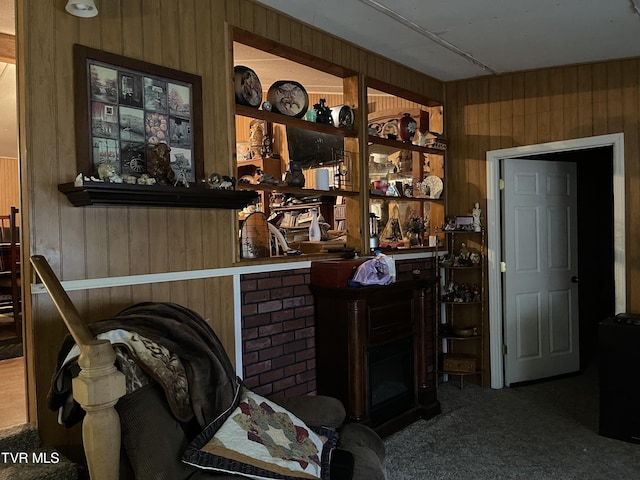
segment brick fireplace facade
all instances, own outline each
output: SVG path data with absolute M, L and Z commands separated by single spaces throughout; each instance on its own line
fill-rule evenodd
M 240 280 L 242 304 L 242 344 L 243 378 L 247 386 L 261 395 L 278 395 L 291 396 L 316 393 L 316 368 L 314 298 L 309 287 L 310 281 L 310 270 L 306 268 L 242 275 Z M 407 260 L 396 260 L 397 275 L 409 274 L 419 269 L 421 278 L 430 279 L 435 277 L 435 262 L 433 257 Z M 434 312 L 431 308 L 427 324 L 432 328 Z M 435 365 L 430 365 L 429 372 L 433 371 Z

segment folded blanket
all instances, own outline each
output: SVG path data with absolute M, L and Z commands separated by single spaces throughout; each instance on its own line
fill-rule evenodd
M 191 411 L 186 411 L 170 399 L 175 393 L 164 388 L 177 419 L 186 422 L 194 418 L 202 429 L 232 405 L 240 384 L 232 365 L 220 341 L 211 328 L 198 314 L 178 304 L 147 302 L 129 307 L 112 318 L 92 323 L 89 327 L 94 336 L 115 330 L 123 330 L 135 333 L 165 348 L 180 361 L 186 374 Z M 54 411 L 63 406 L 70 409 L 69 396 L 71 389 L 71 378 L 77 374 L 78 366 L 73 362 L 65 361 L 74 345 L 73 338 L 69 334 L 65 339 L 58 355 L 58 365 L 48 396 L 48 405 Z M 66 416 L 65 425 L 70 426 L 80 421 L 84 413 L 76 404 L 76 412 Z M 135 361 L 153 377 L 153 372 L 149 370 L 149 362 L 136 357 L 136 351 L 130 351 Z

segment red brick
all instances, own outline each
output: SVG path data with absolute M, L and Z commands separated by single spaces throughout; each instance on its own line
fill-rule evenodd
M 307 349 L 296 352 L 296 361 L 309 360 L 307 359 L 315 358 L 315 350 L 311 349 Z
M 267 397 L 273 393 L 273 389 L 272 384 L 265 384 L 267 385 L 262 385 L 252 388 L 253 392 L 257 394 L 262 396 Z
M 282 278 L 282 285 L 285 286 L 291 286 L 300 285 L 305 283 L 305 278 L 303 274 L 292 274 L 294 275 L 289 275 Z
M 293 310 L 282 310 L 274 312 L 271 315 L 271 321 L 274 323 L 278 322 L 282 322 L 294 318 L 294 314 Z
M 282 325 L 280 324 L 270 324 L 265 326 L 261 326 L 259 329 L 259 335 L 262 337 L 266 336 L 270 336 L 281 333 L 282 331 Z
M 282 282 L 280 277 L 276 277 L 274 278 L 270 277 L 268 278 L 258 279 L 258 290 L 269 290 L 274 288 L 278 288 L 282 286 Z
M 303 297 L 290 297 L 292 298 L 288 298 L 283 301 L 283 308 L 288 309 L 304 306 L 305 304 L 305 298 Z
M 244 374 L 247 376 L 252 376 L 262 374 L 266 372 L 271 370 L 272 367 L 271 360 L 265 361 L 246 366 Z
M 309 316 L 313 317 L 314 315 L 314 308 L 313 304 L 308 306 L 300 307 L 295 309 L 295 314 L 296 318 Z
M 243 379 L 244 383 L 249 389 L 253 389 L 259 386 L 260 382 L 258 377 L 248 377 L 245 375 Z
M 309 285 L 299 285 L 294 288 L 294 295 L 299 296 L 310 296 L 311 295 L 311 291 Z
M 272 289 L 270 290 L 271 298 L 274 299 L 287 299 L 293 295 L 293 288 L 289 287 L 285 287 L 287 288 L 278 288 Z
M 306 383 L 304 384 L 299 384 L 287 389 L 284 393 L 285 398 L 286 397 L 291 397 L 307 395 L 309 392 L 309 387 Z
M 285 333 L 274 335 L 271 338 L 272 345 L 276 345 L 287 344 L 295 340 L 295 337 L 294 332 L 285 332 Z
M 303 340 L 299 340 L 297 341 L 288 343 L 284 345 L 284 352 L 287 353 L 293 353 L 301 351 L 306 349 L 306 342 Z
M 295 333 L 295 338 L 298 339 L 314 337 L 315 333 L 315 329 L 312 327 L 308 327 L 306 328 L 297 330 Z
M 295 270 L 290 269 L 288 270 L 273 271 L 269 272 L 269 277 L 283 277 L 291 275 Z
M 271 322 L 271 316 L 268 314 L 263 314 L 261 315 L 256 315 L 250 316 L 243 318 L 243 328 L 250 328 L 257 327 L 270 324 Z
M 260 303 L 258 306 L 258 311 L 261 313 L 277 311 L 282 309 L 283 304 L 282 300 L 273 300 L 268 302 Z
M 315 370 L 309 370 L 300 373 L 296 375 L 296 383 L 300 383 L 308 381 L 315 378 L 316 374 Z
M 305 323 L 304 319 L 298 318 L 294 318 L 293 320 L 284 322 L 283 327 L 284 331 L 295 330 L 300 329 L 305 327 Z
M 243 274 L 241 277 L 241 281 L 250 280 L 255 280 L 263 278 L 268 278 L 270 273 L 266 272 L 260 272 L 262 273 Z
M 275 368 L 286 367 L 286 366 L 294 363 L 295 361 L 295 355 L 293 354 L 287 354 L 276 358 L 274 358 L 271 360 L 273 368 Z
M 258 361 L 258 355 L 257 351 L 253 352 L 248 352 L 250 353 L 243 352 L 242 359 L 243 365 L 246 366 L 254 363 Z
M 242 339 L 245 340 L 253 339 L 258 337 L 258 329 L 256 328 L 243 328 L 242 331 Z
M 300 362 L 295 364 L 287 366 L 284 369 L 285 376 L 289 376 L 301 373 L 307 371 L 307 366 L 305 362 Z
M 256 280 L 241 280 L 240 286 L 241 292 L 247 292 L 256 290 L 257 286 L 257 284 Z
M 279 392 L 287 389 L 295 385 L 296 384 L 295 377 L 288 377 L 274 382 L 273 383 L 273 391 L 275 392 Z
M 246 304 L 246 303 L 242 305 L 241 310 L 241 314 L 242 316 L 246 316 L 253 315 L 257 313 L 257 304 L 254 303 L 250 304 Z
M 256 291 L 248 292 L 243 295 L 243 302 L 247 304 L 264 302 L 270 299 L 270 290 L 262 290 Z
M 271 346 L 271 340 L 268 336 L 264 338 L 260 338 L 251 340 L 244 342 L 245 351 L 249 352 L 258 350 L 259 351 L 263 351 L 267 348 Z
M 274 381 L 279 380 L 283 378 L 284 373 L 283 369 L 279 369 L 275 370 L 271 370 L 260 375 L 260 383 L 262 384 L 273 383 Z
M 259 351 L 259 357 L 260 361 L 270 359 L 281 356 L 283 353 L 283 348 L 281 345 L 277 346 L 276 346 Z

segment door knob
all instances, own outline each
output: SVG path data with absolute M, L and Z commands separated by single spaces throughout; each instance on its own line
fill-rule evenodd
M 574 283 L 579 283 L 579 277 L 578 277 L 574 275 L 574 276 L 571 277 L 571 282 Z

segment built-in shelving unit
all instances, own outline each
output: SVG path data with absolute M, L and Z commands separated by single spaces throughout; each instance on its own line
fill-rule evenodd
M 351 127 L 341 127 L 286 115 L 273 110 L 265 110 L 260 104 L 254 107 L 236 103 L 235 107 L 238 177 L 242 179 L 237 188 L 258 193 L 260 201 L 256 209 L 266 214 L 271 224 L 278 228 L 290 245 L 307 253 L 319 253 L 336 244 L 345 245 L 362 252 L 361 217 L 363 205 L 359 190 L 361 128 L 356 120 Z M 356 118 L 358 99 L 358 78 L 356 72 L 348 70 L 254 36 L 243 31 L 234 31 L 234 64 L 250 68 L 259 77 L 263 92 L 262 101 L 266 100 L 271 81 L 265 81 L 260 74 L 260 62 L 252 64 L 250 60 L 238 60 L 235 51 L 250 51 L 250 58 L 263 57 L 284 66 L 284 70 L 296 71 L 317 76 L 331 76 L 332 85 L 327 92 L 327 106 L 342 104 L 352 106 Z M 329 229 L 323 229 L 323 242 L 310 242 L 304 237 L 309 229 L 297 224 L 292 226 L 289 222 L 293 217 L 306 214 L 310 208 L 318 208 Z M 258 121 L 263 123 L 259 126 L 269 137 L 269 151 L 256 149 L 255 137 L 250 136 Z M 287 176 L 293 162 L 300 164 L 304 175 L 304 187 L 293 186 Z M 306 92 L 309 99 L 308 111 L 325 96 L 322 92 Z M 317 183 L 317 173 L 322 169 L 328 170 L 329 187 Z M 302 158 L 293 156 L 311 152 L 315 149 L 322 152 L 317 160 L 311 155 Z M 249 142 L 249 155 L 240 156 L 240 146 L 244 145 L 245 151 Z M 340 219 L 335 218 L 336 205 L 342 206 Z M 264 173 L 270 173 L 270 181 L 261 181 Z M 308 139 L 309 149 L 299 148 L 305 144 L 302 139 Z M 338 225 L 346 227 L 339 231 L 333 227 Z M 262 166 L 269 162 L 270 172 Z M 291 82 L 300 80 L 292 74 Z M 244 173 L 253 170 L 253 177 Z M 241 214 L 239 220 L 241 226 L 244 218 Z
M 446 200 L 444 188 L 446 143 L 443 134 L 443 108 L 439 103 L 367 78 L 368 117 L 367 134 L 367 148 L 368 214 L 374 214 L 378 220 L 379 243 L 382 249 L 428 248 L 429 244 L 434 245 L 436 229 L 442 223 Z M 410 139 L 400 130 L 409 117 L 414 124 Z

